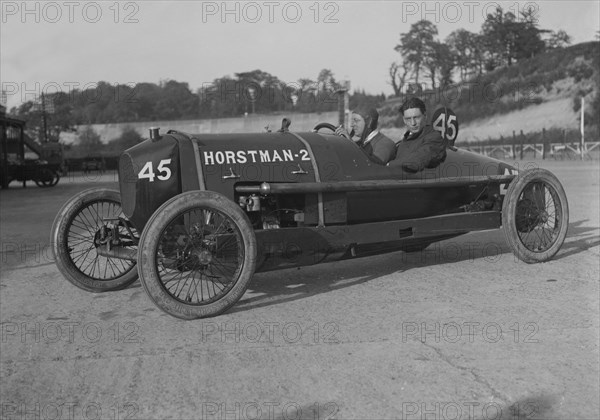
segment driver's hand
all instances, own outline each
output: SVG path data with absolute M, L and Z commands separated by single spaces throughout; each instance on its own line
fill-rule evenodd
M 343 126 L 339 126 L 335 131 L 336 135 L 344 137 L 348 139 L 350 139 L 350 136 L 346 129 Z

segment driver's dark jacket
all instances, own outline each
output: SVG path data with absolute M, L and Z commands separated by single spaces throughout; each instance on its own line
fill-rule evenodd
M 432 168 L 436 167 L 445 160 L 446 154 L 447 140 L 443 138 L 439 131 L 434 130 L 430 125 L 426 125 L 420 132 L 413 134 L 409 132 L 405 133 L 404 138 L 396 144 L 396 158 L 388 163 L 389 166 L 401 166 L 404 171 L 411 172 L 416 172 L 421 171 L 426 168 Z
M 384 165 L 394 158 L 395 154 L 395 143 L 380 132 L 377 133 L 370 141 L 365 144 L 361 142 L 357 143 L 372 161 Z

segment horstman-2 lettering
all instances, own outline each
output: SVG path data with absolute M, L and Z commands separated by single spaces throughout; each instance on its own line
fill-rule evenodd
M 225 151 L 203 151 L 205 165 L 226 164 L 264 163 L 283 162 L 292 162 L 296 160 L 305 161 L 311 161 L 307 149 L 300 149 L 296 154 L 290 149 L 284 150 L 243 150 L 233 151 L 229 150 Z

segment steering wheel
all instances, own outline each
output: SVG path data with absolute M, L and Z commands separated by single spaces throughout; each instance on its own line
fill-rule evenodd
M 335 132 L 337 128 L 332 124 L 325 122 L 320 122 L 322 123 L 318 123 L 313 129 L 313 132 L 318 132 L 320 129 L 325 128 L 326 128 L 332 131 L 333 132 Z

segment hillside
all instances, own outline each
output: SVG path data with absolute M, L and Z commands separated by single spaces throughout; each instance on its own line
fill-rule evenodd
M 600 42 L 590 42 L 576 45 L 568 48 L 555 50 L 518 63 L 510 67 L 504 67 L 452 87 L 443 91 L 425 92 L 424 96 L 430 110 L 440 106 L 447 106 L 452 108 L 458 116 L 461 123 L 459 141 L 467 142 L 512 135 L 512 131 L 528 133 L 554 128 L 577 129 L 579 125 L 579 106 L 581 97 L 585 98 L 586 108 L 586 125 L 598 126 L 600 71 Z M 397 108 L 404 98 L 395 98 L 386 102 L 382 112 L 385 131 L 391 135 L 399 135 L 403 130 L 398 127 Z

